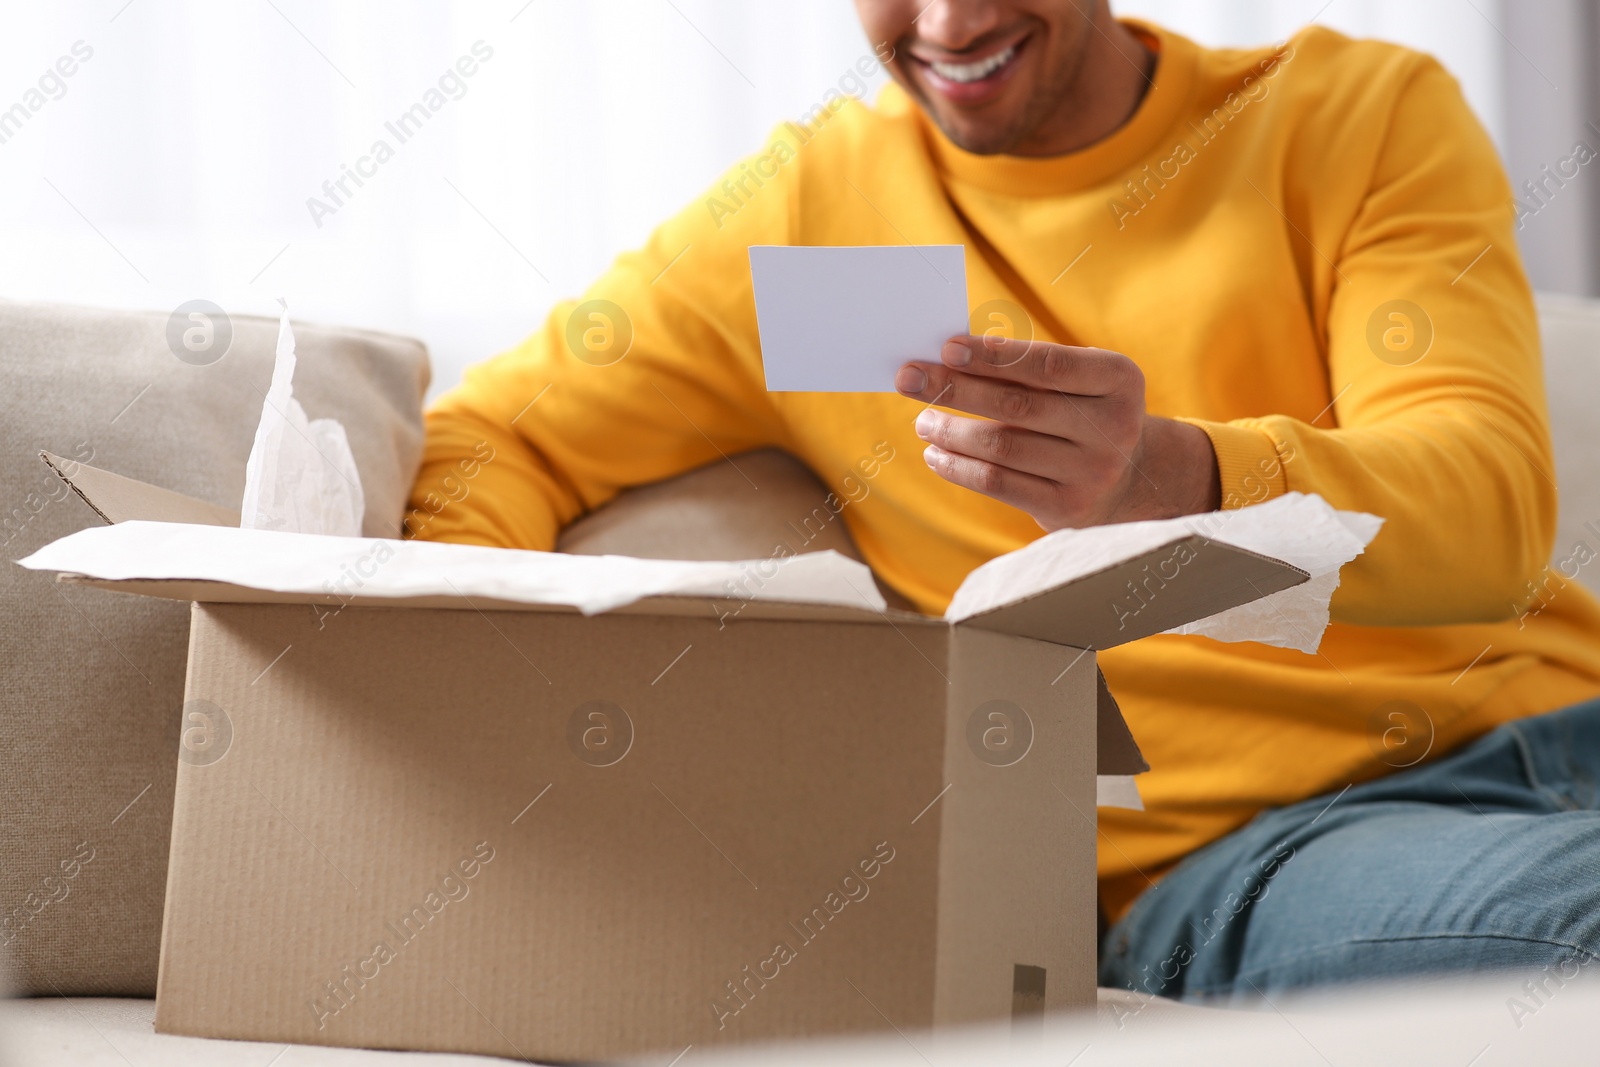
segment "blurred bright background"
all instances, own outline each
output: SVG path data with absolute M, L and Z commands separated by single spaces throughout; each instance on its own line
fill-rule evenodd
M 509 346 L 531 331 L 555 300 L 580 293 L 618 252 L 640 242 L 655 224 L 696 198 L 729 163 L 757 147 L 771 127 L 816 105 L 869 49 L 847 0 L 481 0 L 329 3 L 316 0 L 98 0 L 67 4 L 7 4 L 0 17 L 0 297 L 167 310 L 206 297 L 232 312 L 275 313 L 274 297 L 286 296 L 296 317 L 418 335 L 434 353 L 435 392 L 454 383 L 463 367 Z M 1262 44 L 1283 38 L 1311 20 L 1349 34 L 1387 38 L 1434 53 L 1455 74 L 1499 148 L 1518 190 L 1585 143 L 1600 151 L 1592 57 L 1597 51 L 1596 0 L 1113 0 L 1118 13 L 1156 20 L 1210 45 Z M 1519 235 L 1537 288 L 1590 295 L 1600 292 L 1598 179 L 1585 170 L 1556 190 Z M 333 213 L 316 218 L 306 204 L 383 137 L 396 151 Z M 447 103 L 403 145 L 386 129 L 480 43 L 475 73 L 446 84 Z M 44 105 L 29 111 L 29 91 L 77 46 L 74 74 L 44 84 Z

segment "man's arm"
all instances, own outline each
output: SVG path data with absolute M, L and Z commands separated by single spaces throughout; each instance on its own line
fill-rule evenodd
M 1318 240 L 1332 264 L 1331 298 L 1311 311 L 1326 322 L 1330 409 L 1311 423 L 1277 414 L 1218 423 L 1185 419 L 1209 439 L 1223 508 L 1259 503 L 1288 491 L 1318 493 L 1338 508 L 1371 512 L 1389 520 L 1368 551 L 1345 570 L 1332 610 L 1337 621 L 1379 626 L 1485 622 L 1514 616 L 1550 552 L 1556 505 L 1535 311 L 1517 253 L 1511 193 L 1492 145 L 1447 74 L 1432 60 L 1419 60 L 1393 111 L 1366 195 L 1340 245 Z M 938 414 L 923 416 L 922 436 L 934 446 L 928 462 L 936 473 L 1027 509 L 1047 528 L 1199 511 L 1197 490 L 1211 474 L 1202 450 L 1144 412 L 1139 369 L 1115 353 L 1034 343 L 1024 358 L 974 340 L 946 346 L 941 364 L 915 364 L 929 379 L 901 378 L 902 392 L 926 400 L 951 386 L 940 402 L 1002 423 Z M 1315 173 L 1289 196 L 1316 197 Z M 971 347 L 976 366 L 952 367 L 962 347 Z M 1261 352 L 1261 374 L 1272 374 L 1272 352 Z M 1167 481 L 1151 472 L 1161 463 L 1175 472 Z M 1152 451 L 1163 458 L 1147 466 L 1137 458 Z M 1151 501 L 1150 481 L 1163 489 Z
M 788 243 L 791 208 L 785 173 L 780 173 L 747 199 L 732 220 L 698 200 L 658 230 L 643 249 L 623 255 L 581 301 L 560 303 L 537 332 L 512 351 L 468 370 L 461 385 L 442 396 L 427 413 L 424 455 L 406 525 L 410 537 L 547 550 L 565 525 L 630 485 L 649 483 L 748 449 L 784 442 L 761 373 L 746 248 L 751 243 Z

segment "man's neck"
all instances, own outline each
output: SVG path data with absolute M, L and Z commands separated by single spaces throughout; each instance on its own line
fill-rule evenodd
M 1111 16 L 1108 5 L 1100 4 L 1092 18 L 1086 50 L 1061 108 L 1029 137 L 1010 151 L 1013 155 L 1033 157 L 1057 156 L 1079 151 L 1112 135 L 1132 118 L 1152 85 L 1158 57 L 1135 33 Z

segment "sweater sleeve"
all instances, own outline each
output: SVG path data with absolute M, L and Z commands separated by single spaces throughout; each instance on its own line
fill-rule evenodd
M 730 169 L 727 180 L 657 230 L 642 249 L 624 255 L 580 300 L 558 304 L 538 331 L 514 349 L 468 370 L 461 384 L 441 397 L 426 414 L 426 446 L 406 525 L 411 537 L 548 551 L 565 525 L 630 486 L 649 483 L 750 449 L 783 442 L 778 420 L 764 388 L 746 248 L 752 243 L 788 243 L 792 187 L 784 165 L 793 155 L 780 132 L 765 150 Z
M 1338 246 L 1320 249 L 1335 257 L 1325 336 L 1331 408 L 1311 423 L 1277 415 L 1214 423 L 1192 420 L 1210 435 L 1218 457 L 1225 506 L 1244 506 L 1290 491 L 1318 493 L 1338 508 L 1370 512 L 1388 520 L 1366 553 L 1345 569 L 1332 609 L 1335 621 L 1369 625 L 1426 625 L 1482 622 L 1512 617 L 1552 549 L 1556 504 L 1536 316 L 1513 230 L 1512 194 L 1493 146 L 1447 73 L 1432 60 L 1419 60 L 1396 100 L 1365 192 Z

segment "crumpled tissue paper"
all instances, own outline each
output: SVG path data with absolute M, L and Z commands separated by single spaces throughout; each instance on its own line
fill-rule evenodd
M 361 536 L 365 507 L 359 472 L 342 423 L 330 418 L 310 420 L 291 390 L 296 364 L 295 341 L 285 301 L 279 300 L 282 311 L 273 372 L 247 465 L 240 528 L 353 537 Z
M 1367 513 L 1337 510 L 1316 494 L 1289 493 L 1265 504 L 1198 517 L 1197 530 L 1223 543 L 1277 558 L 1309 573 L 1309 581 L 1175 629 L 1169 633 L 1201 635 L 1228 642 L 1251 641 L 1315 654 L 1330 620 L 1330 600 L 1340 583 L 1340 568 L 1362 554 L 1383 526 L 1384 519 Z
M 207 581 L 301 597 L 379 598 L 444 597 L 572 606 L 589 615 L 610 611 L 650 596 L 721 598 L 843 606 L 882 612 L 887 608 L 867 566 L 831 551 L 777 559 L 707 562 L 576 555 L 436 542 L 306 535 L 211 526 L 130 521 L 78 531 L 49 544 L 18 563 L 27 568 L 81 574 L 95 579 Z

